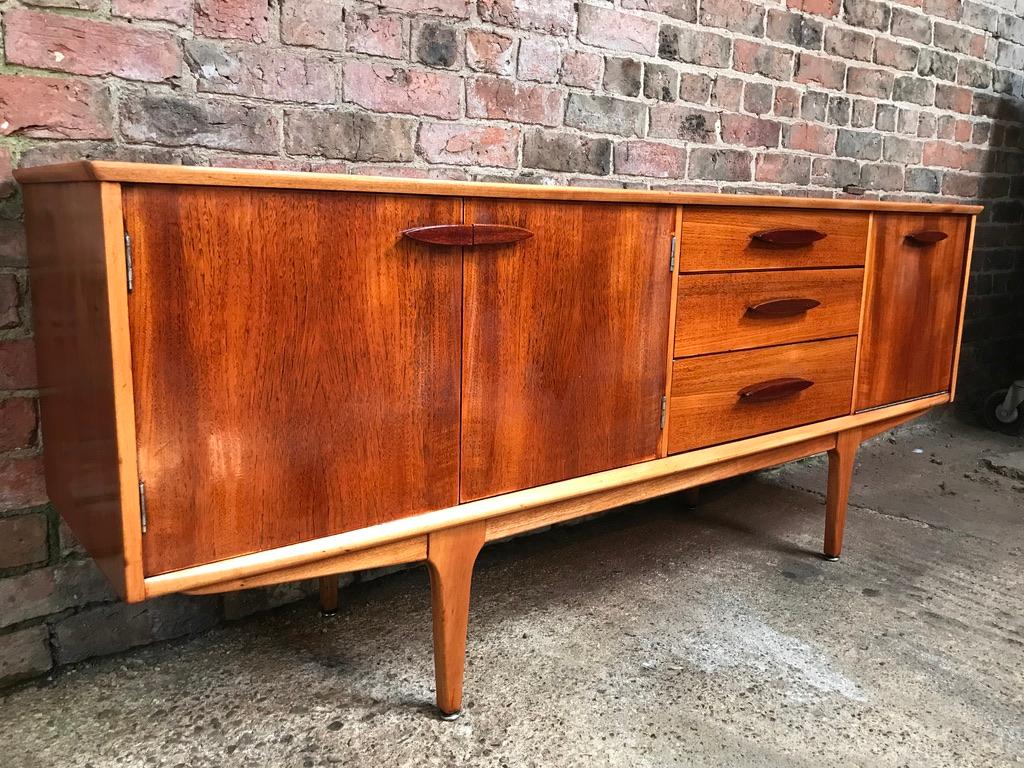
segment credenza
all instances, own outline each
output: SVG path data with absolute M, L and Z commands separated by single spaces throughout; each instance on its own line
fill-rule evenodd
M 339 573 L 402 563 L 426 562 L 431 582 L 437 703 L 445 717 L 461 711 L 471 572 L 484 543 L 584 515 L 820 453 L 829 454 L 824 555 L 839 558 L 855 453 L 861 441 L 953 398 L 976 206 L 473 183 L 95 162 L 20 169 L 25 203 L 48 491 L 54 505 L 125 601 L 173 593 L 217 593 L 319 576 L 327 604 Z

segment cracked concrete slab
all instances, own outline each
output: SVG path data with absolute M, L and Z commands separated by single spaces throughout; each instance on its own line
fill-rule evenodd
M 1024 649 L 1022 496 L 1010 480 L 979 465 L 984 458 L 1022 447 L 1002 437 L 943 421 L 902 431 L 863 448 L 843 560 L 831 564 L 819 558 L 823 525 L 821 461 L 813 461 L 711 486 L 695 511 L 671 497 L 486 548 L 476 569 L 468 655 L 466 715 L 452 724 L 439 721 L 433 714 L 428 585 L 423 567 L 343 590 L 343 608 L 335 618 L 321 619 L 312 600 L 219 628 L 199 637 L 79 665 L 41 686 L 27 686 L 0 699 L 3 764 L 12 768 L 150 766 L 668 766 L 793 767 L 1006 766 L 1024 763 Z

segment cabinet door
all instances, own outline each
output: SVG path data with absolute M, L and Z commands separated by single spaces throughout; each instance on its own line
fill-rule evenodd
M 127 228 L 134 245 L 135 288 L 129 299 L 140 473 L 148 506 L 148 530 L 144 537 L 145 569 L 149 575 L 343 532 L 457 503 L 462 250 L 402 240 L 401 229 L 428 223 L 462 221 L 461 199 L 239 188 L 142 186 L 126 189 Z
M 923 214 L 875 214 L 874 258 L 869 273 L 857 392 L 858 410 L 946 391 L 950 386 L 964 276 L 968 216 Z
M 517 226 L 532 231 L 533 237 L 510 245 L 476 246 L 466 251 L 463 353 L 463 411 L 461 499 L 467 501 L 656 458 L 659 443 L 662 398 L 665 393 L 671 278 L 668 253 L 676 215 L 672 207 L 619 204 L 466 200 L 466 222 Z

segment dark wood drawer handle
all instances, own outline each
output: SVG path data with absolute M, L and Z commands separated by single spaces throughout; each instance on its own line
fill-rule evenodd
M 948 234 L 939 230 L 924 230 L 916 232 L 910 233 L 906 235 L 906 239 L 917 245 L 928 245 L 939 242 L 947 238 Z
M 799 246 L 812 244 L 827 237 L 826 233 L 813 229 L 791 228 L 780 228 L 757 232 L 752 235 L 752 239 L 775 246 Z
M 783 318 L 796 316 L 804 313 L 820 305 L 819 301 L 807 298 L 781 298 L 758 303 L 749 307 L 746 312 L 748 316 L 759 318 Z
M 534 236 L 531 231 L 517 226 L 490 224 L 442 224 L 414 227 L 401 231 L 402 236 L 416 241 L 440 245 L 462 245 L 466 246 L 490 244 L 506 244 L 524 240 Z
M 743 402 L 763 402 L 780 399 L 796 394 L 812 386 L 814 382 L 809 380 L 794 377 L 792 378 L 781 378 L 764 381 L 749 386 L 739 391 L 738 396 Z

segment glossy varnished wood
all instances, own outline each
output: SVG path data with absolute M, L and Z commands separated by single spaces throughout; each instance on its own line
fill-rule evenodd
M 714 193 L 689 193 L 664 190 L 640 190 L 602 187 L 598 188 L 451 181 L 249 169 L 196 167 L 110 161 L 82 161 L 15 170 L 15 178 L 22 184 L 77 181 L 106 181 L 110 182 L 322 190 L 403 194 L 608 202 L 625 202 L 772 208 L 781 209 L 866 210 L 979 213 L 982 206 L 947 203 L 924 203 L 851 199 L 781 197 L 777 195 L 733 195 Z
M 47 490 L 55 507 L 122 597 L 133 602 L 144 598 L 139 507 L 134 439 L 134 421 L 120 187 L 110 183 L 78 183 L 35 186 L 24 190 L 39 389 Z
M 466 200 L 466 222 L 519 226 L 534 232 L 534 237 L 517 244 L 476 247 L 466 252 L 464 318 L 461 500 L 468 501 L 656 458 L 658 450 L 672 279 L 668 252 L 676 214 L 672 207 L 543 202 Z
M 766 208 L 755 213 L 741 207 L 700 207 L 684 208 L 681 272 L 696 272 L 755 269 L 784 269 L 814 267 L 843 267 L 863 265 L 866 253 L 868 217 L 866 213 L 835 211 L 797 211 Z M 781 229 L 817 230 L 826 237 L 798 245 L 774 244 L 757 238 L 763 231 Z
M 458 199 L 220 188 L 147 186 L 125 189 L 127 224 L 134 243 L 136 286 L 130 300 L 140 474 L 148 489 L 149 529 L 144 539 L 146 574 L 155 574 L 369 526 L 455 504 L 457 497 L 461 250 L 410 242 L 399 235 L 404 228 L 462 216 Z
M 954 215 L 876 214 L 873 263 L 870 269 L 859 362 L 856 407 L 862 409 L 945 391 L 950 388 L 965 274 L 968 217 Z M 919 231 L 940 231 L 948 234 L 947 238 L 931 243 L 909 241 L 908 235 Z
M 825 269 L 813 270 L 689 274 L 680 276 L 676 314 L 675 353 L 678 357 L 857 334 L 859 321 L 863 274 L 863 269 Z M 768 310 L 758 312 L 751 309 L 786 298 L 811 300 L 818 303 L 805 311 L 779 316 Z
M 856 343 L 853 337 L 835 339 L 676 360 L 673 370 L 672 393 L 669 403 L 669 451 L 673 453 L 769 432 L 849 413 Z M 788 397 L 761 402 L 750 402 L 739 394 L 753 385 L 773 380 L 790 378 L 806 379 L 814 384 Z
M 823 552 L 828 559 L 837 559 L 841 556 L 849 493 L 851 488 L 856 454 L 862 438 L 859 428 L 842 432 L 837 435 L 836 446 L 828 452 L 828 469 L 826 503 L 826 520 Z

